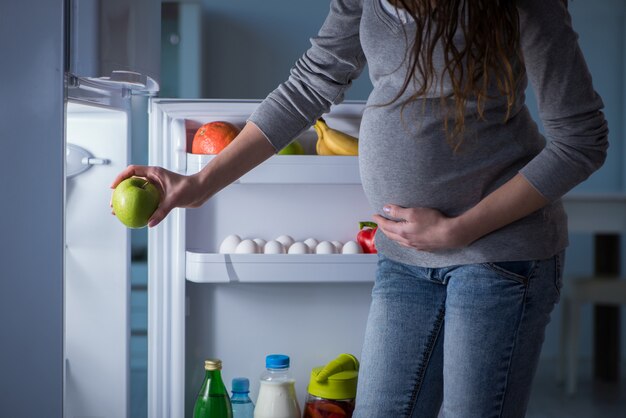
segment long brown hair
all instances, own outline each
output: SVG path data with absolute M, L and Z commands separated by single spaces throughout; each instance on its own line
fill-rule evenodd
M 416 90 L 403 104 L 405 105 L 422 97 L 434 86 L 438 86 L 446 77 L 452 84 L 452 93 L 441 97 L 446 113 L 444 125 L 448 139 L 455 150 L 460 146 L 464 134 L 466 106 L 468 99 L 477 101 L 477 118 L 485 119 L 485 103 L 489 98 L 489 88 L 496 85 L 500 95 L 506 98 L 506 112 L 505 121 L 509 118 L 516 96 L 517 85 L 523 75 L 523 65 L 515 65 L 522 60 L 520 45 L 520 26 L 516 0 L 390 0 L 396 7 L 405 9 L 416 22 L 415 38 L 408 51 L 408 72 L 401 90 L 391 102 L 397 101 L 417 78 L 423 80 Z M 436 81 L 433 56 L 438 44 L 443 46 L 444 67 L 439 73 Z M 454 37 L 460 31 L 465 41 L 461 45 L 455 44 Z M 449 109 L 447 104 L 451 100 L 454 108 Z M 450 130 L 449 120 L 453 120 L 454 124 Z M 451 110 L 455 116 L 448 116 Z

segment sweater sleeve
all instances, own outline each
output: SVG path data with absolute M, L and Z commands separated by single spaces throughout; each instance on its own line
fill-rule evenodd
M 545 197 L 551 201 L 559 198 L 575 186 L 586 179 L 604 163 L 608 146 L 608 127 L 602 112 L 603 102 L 593 88 L 592 79 L 578 44 L 578 36 L 572 27 L 571 18 L 563 0 L 520 0 L 518 4 L 521 32 L 521 45 L 528 78 L 536 94 L 539 113 L 548 142 L 544 149 L 519 172 Z
M 279 86 L 263 101 L 249 118 L 265 135 L 276 150 L 280 150 L 315 122 L 321 115 L 329 110 L 331 105 L 342 101 L 346 90 L 354 79 L 359 76 L 365 65 L 365 59 L 359 39 L 359 29 L 362 7 L 362 0 L 332 0 L 329 13 L 317 36 L 311 39 L 311 47 L 296 63 L 291 70 L 288 80 Z

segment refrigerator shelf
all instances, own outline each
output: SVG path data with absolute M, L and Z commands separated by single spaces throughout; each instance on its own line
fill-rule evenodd
M 240 178 L 236 183 L 247 184 L 361 184 L 357 156 L 329 156 L 307 155 L 275 155 L 270 158 Z M 202 155 L 187 153 L 187 174 L 193 174 L 198 172 L 216 156 L 210 155 Z
M 322 255 L 312 254 L 297 255 L 291 254 L 221 254 L 186 251 L 186 276 L 187 280 L 198 283 L 226 283 L 231 282 L 254 283 L 324 283 L 340 282 L 344 283 L 373 282 L 375 277 L 375 271 L 378 258 L 376 254 L 326 254 Z

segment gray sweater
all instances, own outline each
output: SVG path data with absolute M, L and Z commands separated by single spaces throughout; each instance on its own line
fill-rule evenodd
M 270 94 L 250 117 L 277 150 L 308 128 L 333 104 L 341 102 L 345 91 L 359 75 L 367 62 L 373 87 L 362 118 L 359 134 L 359 164 L 363 188 L 374 211 L 382 214 L 382 207 L 389 203 L 407 207 L 434 207 L 449 216 L 460 215 L 519 172 L 551 203 L 540 210 L 481 238 L 465 248 L 435 252 L 424 252 L 402 247 L 379 232 L 376 237 L 376 245 L 379 252 L 397 261 L 427 267 L 440 267 L 461 264 L 548 258 L 567 247 L 567 218 L 559 198 L 601 166 L 606 156 L 608 128 L 602 112 L 603 103 L 595 91 L 567 11 L 561 0 L 518 0 L 521 30 L 521 45 L 527 74 L 519 86 L 511 117 L 504 123 L 507 102 L 501 97 L 486 102 L 486 120 L 476 120 L 476 102 L 468 102 L 464 143 L 455 153 L 447 142 L 440 105 L 440 91 L 451 93 L 450 80 L 445 80 L 425 97 L 401 110 L 402 99 L 391 105 L 378 107 L 394 97 L 405 80 L 407 39 L 413 40 L 415 22 L 403 24 L 382 7 L 379 0 L 332 0 L 330 12 L 317 37 L 311 40 L 312 46 L 295 65 L 288 80 Z M 525 104 L 527 79 L 531 82 L 537 97 L 539 112 L 548 141 L 540 133 Z M 435 51 L 435 67 L 441 69 L 442 51 Z M 454 42 L 464 42 L 461 36 Z

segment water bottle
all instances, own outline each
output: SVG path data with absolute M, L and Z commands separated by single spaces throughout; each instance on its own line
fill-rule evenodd
M 300 418 L 301 414 L 295 391 L 295 381 L 289 372 L 290 360 L 288 356 L 280 354 L 275 354 L 266 356 L 266 371 L 261 375 L 258 399 L 254 411 L 254 418 Z
M 254 405 L 249 396 L 249 380 L 246 378 L 240 377 L 232 379 L 232 394 L 231 401 L 233 416 L 233 418 L 253 418 L 254 414 Z
M 221 376 L 222 362 L 218 359 L 209 359 L 205 361 L 205 377 L 196 401 L 193 412 L 193 418 L 233 418 L 230 400 Z

